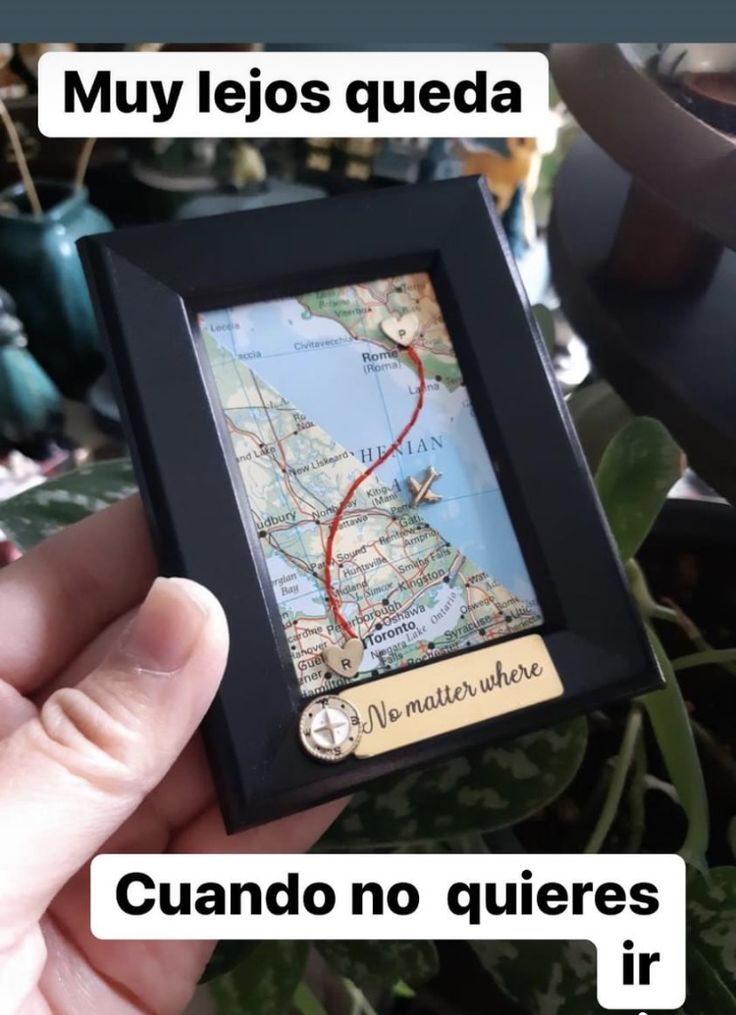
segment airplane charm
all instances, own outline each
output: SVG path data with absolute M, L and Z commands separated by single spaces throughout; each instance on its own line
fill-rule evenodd
M 422 503 L 432 503 L 440 501 L 443 498 L 438 494 L 433 492 L 430 488 L 435 481 L 441 477 L 441 473 L 437 472 L 432 465 L 430 466 L 421 480 L 412 477 L 407 480 L 407 484 L 412 495 L 411 505 L 415 507 Z

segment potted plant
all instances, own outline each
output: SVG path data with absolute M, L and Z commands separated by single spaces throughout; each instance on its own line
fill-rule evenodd
M 75 244 L 81 236 L 113 229 L 110 220 L 89 204 L 89 196 L 83 182 L 92 144 L 88 141 L 82 149 L 75 180 L 33 180 L 16 129 L 4 103 L 0 99 L 0 117 L 10 138 L 21 177 L 20 182 L 0 191 L 0 284 L 10 292 L 27 330 L 30 350 L 62 392 L 70 397 L 80 397 L 103 368 L 92 306 Z

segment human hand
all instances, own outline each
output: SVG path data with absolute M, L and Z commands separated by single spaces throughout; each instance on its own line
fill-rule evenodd
M 310 847 L 343 806 L 338 802 L 227 838 L 197 730 L 220 682 L 227 654 L 228 638 L 224 613 L 212 595 L 194 583 L 178 579 L 154 579 L 155 566 L 139 499 L 133 498 L 73 526 L 0 571 L 0 1010 L 7 1015 L 174 1015 L 185 1007 L 212 949 L 212 942 L 107 942 L 94 939 L 89 928 L 88 862 L 96 852 L 298 852 Z

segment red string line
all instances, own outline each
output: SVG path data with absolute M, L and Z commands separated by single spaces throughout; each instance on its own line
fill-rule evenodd
M 409 346 L 406 351 L 416 368 L 419 380 L 418 398 L 411 417 L 409 421 L 394 441 L 374 463 L 354 480 L 337 509 L 330 526 L 325 554 L 324 581 L 327 598 L 335 619 L 346 636 L 351 639 L 359 638 L 342 614 L 339 602 L 333 586 L 331 574 L 332 570 L 334 541 L 344 512 L 362 483 L 396 452 L 416 423 L 423 407 L 426 388 L 426 378 L 422 361 L 413 347 Z

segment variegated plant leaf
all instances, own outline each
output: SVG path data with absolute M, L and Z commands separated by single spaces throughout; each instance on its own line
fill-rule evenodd
M 596 1001 L 596 976 L 595 949 L 587 942 L 489 942 L 477 941 L 470 944 L 480 960 L 502 991 L 530 1015 L 606 1015 Z M 688 885 L 688 984 L 687 999 L 680 1015 L 736 1015 L 736 867 L 713 869 L 707 879 L 694 873 Z
M 529 1015 L 596 1015 L 603 1012 L 596 1001 L 596 949 L 588 942 L 525 941 L 521 942 L 471 941 L 471 946 L 487 971 L 491 974 L 499 989 Z
M 136 484 L 131 462 L 126 458 L 88 464 L 27 491 L 0 504 L 0 530 L 23 551 L 28 549 L 65 527 L 135 492 Z
M 544 941 L 536 942 L 495 942 L 471 941 L 471 946 L 487 971 L 491 974 L 499 989 L 527 1015 L 644 1015 L 639 1008 L 626 1011 L 601 1008 L 597 1000 L 597 957 L 595 947 L 587 941 L 569 942 Z M 699 1006 L 690 1007 L 689 1001 L 685 1009 L 669 1010 L 666 1015 L 706 1015 Z M 730 1011 L 713 1008 L 708 1015 L 731 1015 Z M 656 1009 L 648 1009 L 648 1015 L 657 1015 Z
M 736 997 L 736 866 L 711 869 L 707 878 L 693 877 L 688 888 L 688 920 L 697 941 L 697 947 L 709 966 L 717 972 L 724 985 Z
M 578 717 L 550 729 L 532 733 L 498 746 L 481 748 L 423 769 L 383 779 L 357 794 L 350 805 L 320 843 L 319 848 L 330 851 L 384 848 L 457 837 L 474 832 L 487 832 L 515 824 L 543 808 L 563 792 L 579 769 L 587 744 L 587 720 Z
M 302 977 L 309 947 L 307 942 L 263 941 L 247 952 L 243 961 L 231 972 L 213 981 L 210 988 L 217 1002 L 220 1015 L 284 1015 L 288 1012 L 291 1000 Z
M 723 980 L 718 971 L 705 956 L 698 946 L 691 945 L 688 950 L 688 998 L 686 1004 L 686 1015 L 736 1015 L 736 997 L 733 980 L 728 986 Z
M 402 980 L 414 989 L 437 974 L 439 961 L 435 944 L 430 941 L 319 941 L 315 946 L 332 969 L 351 980 L 367 994 L 377 988 L 391 988 Z
M 228 974 L 214 979 L 206 987 L 214 1006 L 217 1015 L 241 1015 L 241 1006 L 232 979 Z

